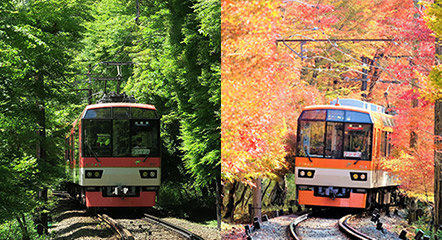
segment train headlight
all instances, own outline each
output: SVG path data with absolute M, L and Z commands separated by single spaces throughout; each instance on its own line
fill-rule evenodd
M 299 169 L 298 172 L 298 177 L 303 178 L 313 178 L 315 173 L 315 170 L 309 170 Z
M 350 172 L 350 174 L 351 180 L 356 181 L 367 181 L 367 173 L 363 172 Z
M 143 178 L 157 178 L 157 170 L 139 170 L 140 174 L 140 177 Z
M 103 170 L 86 170 L 85 172 L 86 178 L 93 178 L 98 179 L 102 177 Z

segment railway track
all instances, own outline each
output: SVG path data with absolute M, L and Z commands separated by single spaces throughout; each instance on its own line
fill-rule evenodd
M 98 219 L 107 223 L 112 229 L 116 234 L 118 234 L 120 240 L 133 240 L 135 239 L 131 233 L 119 223 L 117 221 L 105 214 L 98 214 L 97 217 Z
M 195 240 L 203 240 L 203 238 L 187 230 L 176 225 L 170 223 L 159 218 L 148 214 L 144 214 L 144 216 L 143 220 L 156 224 L 160 225 L 169 229 L 177 233 L 186 239 Z
M 347 223 L 348 219 L 353 215 L 349 214 L 339 219 L 338 224 L 341 231 L 345 232 L 348 237 L 349 235 L 352 239 L 369 240 L 375 240 L 375 238 L 371 238 L 371 237 L 364 234 L 358 231 L 352 227 Z
M 199 240 L 203 240 L 203 238 L 185 229 L 163 220 L 157 217 L 147 214 L 140 218 L 135 219 L 119 218 L 114 219 L 105 214 L 98 214 L 97 218 L 107 223 L 118 236 L 118 239 L 123 240 L 146 239 L 175 239 L 179 240 L 182 239 Z
M 313 217 L 311 213 L 307 213 L 295 219 L 290 225 L 290 232 L 292 237 L 296 240 L 300 240 L 304 238 L 313 239 L 350 239 L 367 240 L 371 240 L 375 239 L 366 235 L 351 227 L 346 221 L 353 215 L 349 214 L 337 220 L 333 218 L 319 218 Z M 308 220 L 313 222 L 308 224 L 308 228 L 298 226 L 302 223 L 306 223 Z

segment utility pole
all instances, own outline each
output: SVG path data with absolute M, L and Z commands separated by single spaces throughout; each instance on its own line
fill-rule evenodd
M 362 57 L 362 61 L 364 64 L 362 71 L 362 80 L 361 78 L 362 83 L 361 90 L 363 92 L 362 95 L 364 101 L 366 100 L 367 96 L 368 95 L 364 92 L 367 90 L 367 84 L 368 80 L 367 78 L 368 74 L 368 70 L 365 65 L 368 65 L 369 61 L 369 58 L 365 57 Z
M 137 26 L 139 23 L 139 0 L 136 0 L 136 18 L 135 18 Z
M 435 116 L 434 121 L 434 133 L 435 137 L 434 141 L 435 145 L 434 156 L 434 226 L 436 227 L 442 224 L 442 191 L 441 177 L 442 171 L 441 165 L 442 157 L 441 146 L 442 148 L 442 99 L 435 100 L 434 112 Z M 436 51 L 441 52 L 440 47 L 436 47 Z
M 442 167 L 441 169 L 442 154 L 441 149 L 442 151 L 442 99 L 435 100 L 434 113 L 434 141 L 435 145 L 434 156 L 434 215 L 434 223 L 435 229 L 442 224 L 442 181 Z M 435 43 L 435 54 L 436 58 L 435 61 L 435 65 L 439 65 L 438 55 L 439 57 L 442 53 L 442 47 L 439 42 L 439 38 L 436 38 Z M 436 0 L 434 4 L 438 4 L 442 3 L 440 0 Z
M 91 64 L 89 64 L 88 67 L 88 76 L 89 80 L 88 85 L 88 105 L 92 104 L 92 81 L 91 70 L 92 72 Z

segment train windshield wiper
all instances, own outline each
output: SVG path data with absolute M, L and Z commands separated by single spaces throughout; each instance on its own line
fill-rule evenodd
M 145 162 L 147 159 L 150 153 L 150 149 L 149 149 L 145 157 L 142 162 Z
M 310 162 L 312 162 L 311 158 L 306 149 L 306 145 L 303 145 L 305 154 L 306 154 Z
M 93 155 L 97 162 L 100 162 L 100 160 L 99 160 L 97 155 L 96 154 L 92 149 L 90 145 L 85 141 L 84 144 L 85 142 L 85 144 Z
M 353 164 L 356 165 L 358 162 L 359 160 L 360 162 L 361 158 L 357 159 Z

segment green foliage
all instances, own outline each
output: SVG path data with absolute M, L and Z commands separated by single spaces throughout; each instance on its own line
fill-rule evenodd
M 21 229 L 17 220 L 15 218 L 14 220 L 6 221 L 0 224 L 0 239 L 15 240 L 22 240 L 23 238 Z M 34 217 L 30 214 L 26 214 L 25 216 L 27 227 L 28 232 L 30 239 L 35 240 L 51 239 L 51 237 L 49 236 L 40 236 L 38 235 L 36 230 L 36 226 L 33 221 L 32 217 Z
M 220 1 L 167 1 L 157 6 L 152 6 L 146 14 L 150 14 L 148 18 L 140 18 L 139 37 L 143 40 L 136 41 L 133 47 L 129 48 L 133 59 L 137 64 L 134 68 L 134 75 L 129 81 L 125 89 L 142 101 L 150 102 L 156 105 L 162 117 L 162 136 L 165 148 L 169 155 L 174 157 L 182 155 L 187 172 L 196 180 L 194 184 L 203 186 L 214 183 L 216 178 L 220 176 L 220 94 L 221 88 L 220 75 Z M 182 160 L 171 158 L 172 162 Z
M 65 75 L 74 49 L 79 46 L 77 43 L 83 28 L 80 24 L 89 17 L 85 11 L 90 1 L 71 0 L 65 1 L 58 0 L 38 1 L 12 1 L 3 1 L 0 5 L 0 64 L 0 171 L 0 223 L 11 224 L 7 222 L 32 211 L 39 205 L 44 204 L 37 200 L 37 192 L 43 187 L 50 187 L 56 178 L 62 175 L 64 162 L 60 161 L 63 154 L 63 143 L 67 125 L 65 121 L 68 115 L 65 107 L 75 96 L 69 81 Z M 38 159 L 37 146 L 44 146 L 45 150 Z M 44 130 L 43 125 L 46 129 L 44 137 L 38 134 Z

